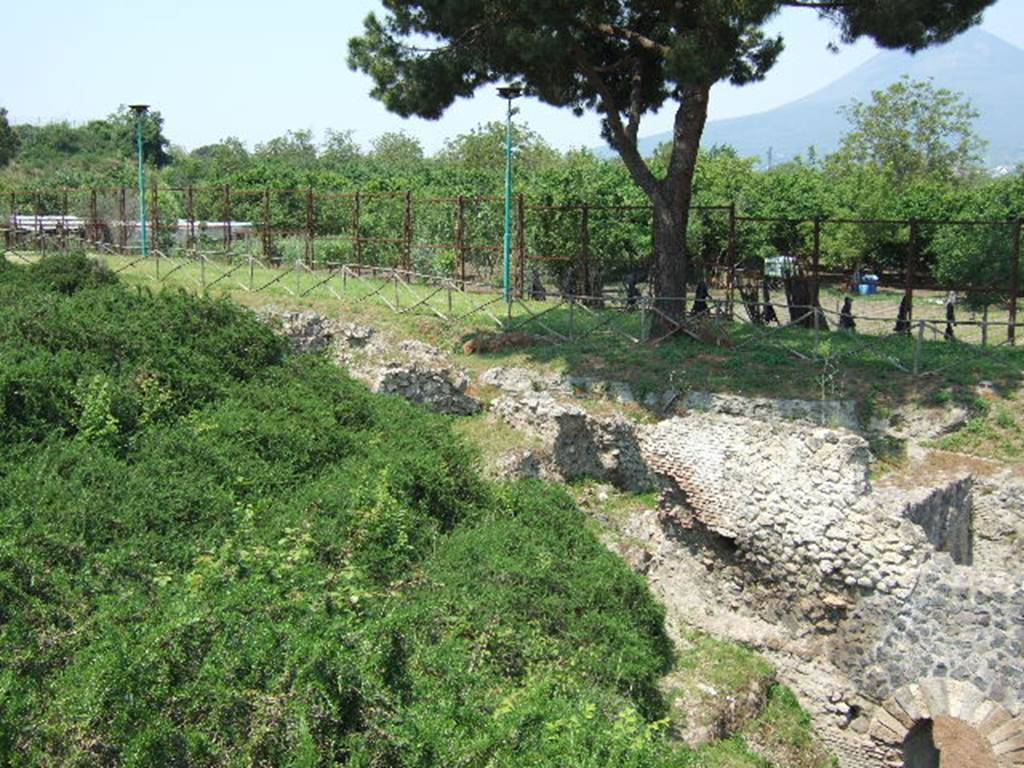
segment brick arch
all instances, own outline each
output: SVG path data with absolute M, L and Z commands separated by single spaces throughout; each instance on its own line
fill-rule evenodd
M 1024 768 L 1024 723 L 1014 717 L 1001 705 L 986 698 L 983 693 L 969 683 L 945 678 L 927 678 L 899 689 L 877 709 L 871 722 L 869 733 L 874 740 L 888 747 L 899 747 L 917 722 L 945 717 L 953 718 L 971 726 L 988 742 L 1001 768 Z

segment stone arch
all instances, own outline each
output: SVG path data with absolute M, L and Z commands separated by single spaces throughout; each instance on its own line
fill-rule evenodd
M 928 678 L 899 689 L 876 710 L 869 729 L 870 736 L 881 745 L 893 749 L 900 749 L 914 729 L 924 721 L 939 721 L 950 719 L 974 730 L 982 741 L 990 747 L 999 768 L 1024 768 L 1024 723 L 1014 717 L 1001 705 L 986 698 L 984 694 L 969 683 L 945 678 Z

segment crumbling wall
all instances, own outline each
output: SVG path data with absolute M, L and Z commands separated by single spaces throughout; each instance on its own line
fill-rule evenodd
M 903 511 L 904 516 L 921 527 L 936 551 L 948 553 L 956 564 L 971 565 L 973 560 L 973 513 L 972 499 L 973 477 L 967 476 L 951 483 L 925 492 L 922 498 L 909 501 Z
M 584 478 L 604 479 L 621 488 L 636 491 L 649 490 L 655 486 L 655 479 L 641 453 L 637 424 L 621 416 L 595 417 L 576 405 L 558 401 L 548 395 L 536 395 L 524 397 L 500 397 L 491 404 L 491 411 L 516 428 L 526 430 L 540 437 L 544 444 L 542 457 L 532 454 L 522 459 L 522 463 L 532 467 L 539 463 L 547 464 L 547 474 L 569 480 Z
M 912 583 L 909 575 L 922 555 L 923 533 L 909 521 L 876 508 L 870 496 L 868 445 L 861 437 L 848 432 L 789 423 L 785 426 L 739 417 L 693 413 L 658 423 L 642 432 L 642 449 L 650 467 L 679 487 L 681 501 L 674 513 L 683 527 L 701 527 L 732 540 L 758 580 L 788 584 L 789 594 L 824 596 L 853 591 L 902 591 Z

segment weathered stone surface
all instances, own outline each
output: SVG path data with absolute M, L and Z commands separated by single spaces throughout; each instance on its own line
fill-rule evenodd
M 481 410 L 480 402 L 466 394 L 468 380 L 465 374 L 451 368 L 413 363 L 390 362 L 376 369 L 370 381 L 371 387 L 376 392 L 396 395 L 428 407 L 437 412 L 458 415 L 473 415 Z
M 755 398 L 704 392 L 691 392 L 685 400 L 683 405 L 688 409 L 768 421 L 793 420 L 857 431 L 861 428 L 855 402 L 832 400 L 828 401 L 766 398 Z
M 492 411 L 514 427 L 532 432 L 543 440 L 550 463 L 550 473 L 568 480 L 587 478 L 608 480 L 618 487 L 630 490 L 645 490 L 654 487 L 654 479 L 641 454 L 635 423 L 621 416 L 596 417 L 574 404 L 558 401 L 547 394 L 522 397 L 500 397 L 491 404 Z
M 395 340 L 367 326 L 335 320 L 313 312 L 292 312 L 268 308 L 261 315 L 291 341 L 294 350 L 301 353 L 317 352 L 332 349 L 336 360 L 347 367 L 352 375 L 368 384 L 375 391 L 399 396 L 442 413 L 465 415 L 477 413 L 481 408 L 481 402 L 467 394 L 469 379 L 464 372 L 451 365 L 446 355 L 434 347 L 416 340 Z
M 522 395 L 542 392 L 552 394 L 559 393 L 567 395 L 571 393 L 571 387 L 568 380 L 556 374 L 538 372 L 527 368 L 500 366 L 486 370 L 479 378 L 480 383 L 495 387 L 507 393 Z
M 961 405 L 952 404 L 944 407 L 925 407 L 914 404 L 908 404 L 895 410 L 888 419 L 884 430 L 893 436 L 902 439 L 916 441 L 930 440 L 952 432 L 964 426 L 973 414 L 971 410 Z
M 320 314 L 307 311 L 299 312 L 279 310 L 271 307 L 263 310 L 260 314 L 261 318 L 275 326 L 279 333 L 287 337 L 294 351 L 301 353 L 307 353 L 323 351 L 333 342 L 338 326 L 336 322 Z

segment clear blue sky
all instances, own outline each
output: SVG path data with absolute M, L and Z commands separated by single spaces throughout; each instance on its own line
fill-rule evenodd
M 14 122 L 82 121 L 107 115 L 123 103 L 146 101 L 163 112 L 166 136 L 189 149 L 233 135 L 252 146 L 291 129 L 352 130 L 363 145 L 385 131 L 403 130 L 420 138 L 429 152 L 437 150 L 447 138 L 503 116 L 503 105 L 489 89 L 468 100 L 456 103 L 440 121 L 405 120 L 390 114 L 368 96 L 369 82 L 364 76 L 350 71 L 345 63 L 347 39 L 360 32 L 362 18 L 380 4 L 374 0 L 293 0 L 287 3 L 252 0 L 52 0 L 48 2 L 10 2 L 3 12 L 3 42 L 0 46 L 0 106 L 6 106 Z M 874 47 L 864 42 L 834 55 L 825 50 L 835 33 L 811 12 L 792 10 L 780 14 L 772 25 L 786 37 L 787 51 L 765 82 L 743 88 L 716 85 L 711 102 L 711 118 L 731 117 L 769 109 L 818 89 L 874 55 Z M 528 99 L 521 104 L 522 118 L 557 148 L 600 145 L 598 121 L 593 114 L 579 118 Z M 983 28 L 1020 47 L 1024 47 L 1024 2 L 1001 0 L 986 13 Z M 671 117 L 667 112 L 647 118 L 641 132 L 645 135 L 670 129 Z

